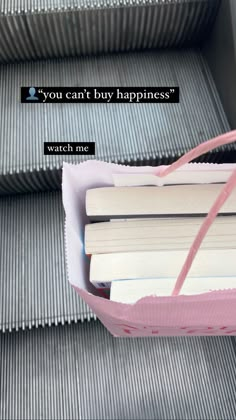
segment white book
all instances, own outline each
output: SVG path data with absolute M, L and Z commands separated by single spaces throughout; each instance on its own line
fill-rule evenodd
M 223 187 L 223 184 L 208 184 L 204 185 L 180 185 L 157 187 L 111 187 L 99 188 L 87 190 L 86 197 L 86 212 L 91 221 L 101 221 L 108 220 L 112 218 L 128 218 L 132 217 L 136 218 L 143 217 L 170 216 L 191 215 L 198 216 L 207 214 Z M 220 214 L 236 214 L 236 188 L 220 209 Z
M 133 304 L 138 301 L 138 300 L 147 296 L 158 296 L 156 297 L 170 296 L 173 290 L 177 278 L 155 278 L 157 279 L 129 280 L 121 280 L 111 281 L 110 299 L 117 302 Z M 187 277 L 181 290 L 179 295 L 194 295 L 211 292 L 212 291 L 230 289 L 236 288 L 236 276 L 232 277 L 207 277 L 195 278 Z
M 90 281 L 97 287 L 108 287 L 113 280 L 153 279 L 154 278 L 177 278 L 188 254 L 188 250 L 175 250 L 173 251 L 160 251 L 138 252 L 117 253 L 92 255 L 90 265 Z M 236 248 L 232 249 L 223 250 L 219 249 L 211 250 L 200 249 L 197 254 L 194 260 L 191 268 L 188 274 L 189 277 L 229 277 L 236 276 Z
M 209 169 L 195 170 L 192 165 L 191 171 L 182 169 L 177 170 L 170 174 L 163 177 L 157 175 L 144 173 L 126 174 L 113 174 L 113 179 L 115 187 L 132 186 L 136 186 L 155 185 L 157 186 L 181 184 L 197 184 L 220 183 L 227 182 L 235 167 L 231 164 L 223 164 L 223 170 L 219 170 L 219 167 Z
M 93 223 L 85 226 L 85 251 L 88 255 L 92 254 L 121 252 L 175 250 L 180 250 L 189 249 L 200 227 L 203 222 L 203 218 L 193 217 L 182 217 L 180 218 L 170 218 L 142 219 L 138 220 L 130 219 L 123 221 L 116 219 L 116 223 L 108 222 Z M 220 216 L 215 219 L 202 243 L 202 249 L 229 249 L 236 245 L 236 216 Z

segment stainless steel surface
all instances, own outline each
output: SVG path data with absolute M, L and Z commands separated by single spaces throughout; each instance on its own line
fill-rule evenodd
M 22 60 L 32 60 L 50 57 L 58 57 L 126 51 L 145 48 L 170 47 L 196 44 L 208 34 L 218 10 L 219 0 L 118 0 L 107 0 L 103 1 L 89 0 L 3 0 L 0 5 L 0 62 L 12 62 Z
M 93 315 L 91 311 L 69 284 L 66 274 L 64 251 L 64 215 L 61 194 L 56 192 L 52 193 L 11 196 L 0 199 L 0 326 L 0 330 L 4 331 L 39 326 L 63 324 L 91 318 Z
M 1 117 L 0 132 L 0 193 L 47 190 L 60 188 L 60 170 L 63 161 L 79 162 L 85 160 L 88 156 L 43 156 L 43 141 L 96 141 L 96 158 L 120 163 L 139 164 L 143 163 L 156 164 L 171 162 L 183 153 L 200 143 L 216 135 L 226 132 L 230 128 L 209 71 L 199 51 L 190 49 L 126 54 L 95 57 L 77 58 L 0 66 L 0 113 Z M 175 104 L 67 104 L 23 104 L 19 103 L 20 86 L 40 86 L 180 86 L 180 104 Z M 227 158 L 224 152 L 236 149 L 235 145 L 222 148 L 223 152 L 218 154 L 210 153 L 206 159 L 213 161 Z
M 94 419 L 135 420 L 234 420 L 236 416 L 235 388 L 236 384 L 236 358 L 231 337 L 162 338 L 142 339 L 114 339 L 97 321 L 88 323 L 61 327 L 39 329 L 11 334 L 0 334 L 0 369 L 1 373 L 0 392 L 0 420 L 6 420 L 71 419 L 80 420 Z

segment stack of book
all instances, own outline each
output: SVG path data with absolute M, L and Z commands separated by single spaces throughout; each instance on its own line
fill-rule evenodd
M 85 248 L 86 254 L 91 255 L 90 272 L 90 281 L 96 288 L 110 288 L 110 300 L 126 303 L 133 303 L 145 296 L 170 296 L 174 285 L 187 256 L 190 247 L 206 215 L 222 189 L 222 184 L 171 185 L 160 187 L 153 186 L 133 187 L 112 187 L 91 189 L 86 192 L 86 211 L 91 223 L 85 226 Z M 236 189 L 225 203 L 216 219 L 210 228 L 193 263 L 181 291 L 185 295 L 202 293 L 214 290 L 236 288 Z

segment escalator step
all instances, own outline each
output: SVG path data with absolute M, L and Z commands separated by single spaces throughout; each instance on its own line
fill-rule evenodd
M 25 195 L 19 195 L 0 198 L 0 241 L 1 245 L 0 252 L 0 330 L 4 331 L 24 328 L 28 328 L 56 324 L 61 324 L 80 321 L 93 317 L 92 312 L 67 282 L 64 254 L 64 215 L 61 194 L 56 192 Z
M 236 356 L 233 345 L 233 337 L 152 338 L 148 339 L 118 339 L 111 336 L 97 320 L 81 325 L 61 326 L 0 335 L 0 369 L 1 373 L 0 390 L 0 419 L 23 420 L 54 419 L 113 420 L 153 420 L 234 420 L 236 416 L 236 401 L 235 397 L 236 377 Z
M 145 1 L 133 0 L 107 0 L 103 1 L 85 0 L 1 0 L 0 9 L 0 63 L 6 63 L 24 60 L 35 60 L 46 58 L 105 53 L 162 47 L 177 47 L 197 45 L 208 34 L 218 10 L 219 0 L 150 0 Z
M 207 66 L 200 52 L 196 50 L 169 51 L 137 53 L 50 61 L 0 66 L 0 109 L 1 117 L 0 140 L 0 194 L 60 189 L 61 183 L 61 169 L 63 161 L 78 162 L 85 160 L 88 156 L 63 156 L 57 155 L 43 156 L 43 142 L 65 142 L 96 141 L 96 158 L 104 160 L 128 164 L 168 164 L 185 152 L 202 142 L 230 129 L 215 87 Z M 36 86 L 143 86 L 180 86 L 180 103 L 173 104 L 137 103 L 93 103 L 63 104 L 59 103 L 49 104 L 20 104 L 19 99 L 20 86 L 31 85 Z M 223 147 L 220 152 L 211 152 L 204 158 L 208 161 L 233 161 L 236 157 L 236 145 Z

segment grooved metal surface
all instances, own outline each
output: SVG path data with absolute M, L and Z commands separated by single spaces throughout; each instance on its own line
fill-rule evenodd
M 88 156 L 43 156 L 43 141 L 71 141 L 96 141 L 96 159 L 131 164 L 166 164 L 198 144 L 230 129 L 216 90 L 207 66 L 200 52 L 191 50 L 181 50 L 138 53 L 60 60 L 0 66 L 0 120 L 0 193 L 46 190 L 60 188 L 60 171 L 63 161 L 78 162 L 85 160 Z M 98 103 L 90 104 L 21 104 L 19 100 L 20 86 L 40 86 L 125 86 L 180 86 L 180 104 L 157 104 L 153 103 L 139 104 Z M 221 154 L 210 153 L 206 159 L 210 161 L 227 159 L 227 151 L 236 151 L 235 145 L 221 148 Z M 236 157 L 232 152 L 231 161 Z
M 10 13 L 8 14 L 27 12 L 31 12 L 36 13 L 40 11 L 45 12 L 53 10 L 60 10 L 62 11 L 68 8 L 69 10 L 78 8 L 82 8 L 86 5 L 89 7 L 98 7 L 107 6 L 111 5 L 118 6 L 118 2 L 113 0 L 114 1 L 104 1 L 96 2 L 93 0 L 87 0 L 87 2 L 80 0 L 1 0 L 0 13 L 5 14 Z M 172 5 L 194 3 L 212 3 L 212 5 L 218 1 L 219 4 L 220 0 L 212 1 L 214 0 L 151 0 L 150 3 L 162 5 Z M 124 4 L 136 4 L 136 0 L 130 2 L 128 1 Z M 138 1 L 137 4 L 141 4 Z
M 236 402 L 235 398 L 236 376 L 235 355 L 231 338 L 227 337 L 165 338 L 139 339 L 117 339 L 111 337 L 98 321 L 89 323 L 53 328 L 48 328 L 22 332 L 15 334 L 1 334 L 0 339 L 0 349 L 1 353 L 0 364 L 1 376 L 0 391 L 0 420 L 74 419 L 149 420 L 234 420 L 236 416 Z
M 48 0 L 26 1 L 17 0 L 9 1 L 2 1 L 0 7 L 1 12 L 0 19 L 0 63 L 13 62 L 21 60 L 33 60 L 51 57 L 58 57 L 127 51 L 146 48 L 161 48 L 196 44 L 207 35 L 218 10 L 219 0 L 152 0 L 148 1 L 130 0 L 108 0 L 103 1 L 89 0 Z
M 93 316 L 92 312 L 72 288 L 67 280 L 64 253 L 64 214 L 61 195 L 58 191 L 52 193 L 11 196 L 0 199 L 0 327 L 1 331 L 37 326 L 41 326 L 88 319 Z

